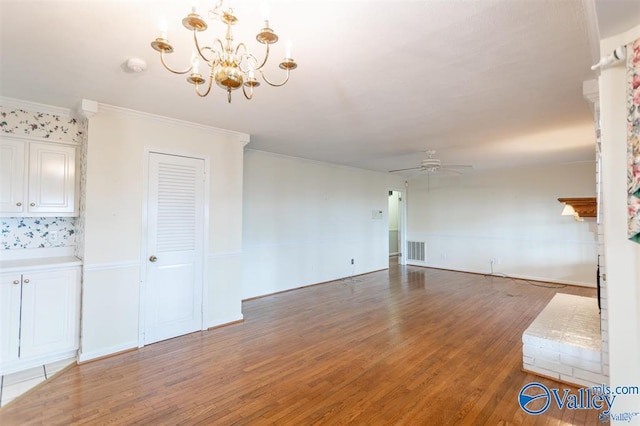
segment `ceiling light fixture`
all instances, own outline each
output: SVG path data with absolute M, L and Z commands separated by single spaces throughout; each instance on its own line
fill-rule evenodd
M 231 92 L 241 87 L 244 95 L 247 99 L 252 99 L 254 88 L 261 84 L 256 78 L 257 72 L 269 86 L 280 87 L 288 82 L 290 71 L 297 68 L 297 64 L 291 56 L 291 44 L 287 42 L 286 57 L 279 63 L 279 67 L 287 72 L 285 78 L 281 83 L 272 83 L 265 75 L 263 69 L 269 59 L 270 45 L 278 42 L 278 35 L 269 27 L 268 10 L 264 2 L 261 8 L 264 21 L 264 26 L 256 36 L 257 41 L 265 45 L 266 49 L 263 60 L 259 61 L 248 49 L 244 43 L 239 43 L 234 46 L 234 41 L 231 27 L 238 22 L 232 7 L 224 7 L 224 0 L 219 0 L 213 9 L 208 12 L 209 20 L 219 20 L 226 25 L 226 35 L 224 39 L 216 38 L 210 46 L 203 46 L 198 39 L 198 33 L 206 30 L 208 26 L 202 17 L 195 12 L 197 7 L 193 6 L 191 12 L 181 21 L 184 27 L 193 32 L 194 51 L 191 58 L 191 65 L 185 71 L 177 71 L 168 66 L 165 60 L 165 54 L 172 53 L 174 49 L 168 40 L 166 28 L 161 29 L 160 36 L 151 43 L 151 47 L 160 53 L 160 61 L 166 69 L 175 74 L 188 74 L 187 81 L 195 86 L 195 90 L 198 96 L 204 97 L 209 94 L 214 81 L 218 86 L 227 91 L 228 102 L 231 103 Z M 207 77 L 200 73 L 200 64 L 201 60 L 210 68 Z M 201 92 L 200 87 L 206 84 L 206 90 Z

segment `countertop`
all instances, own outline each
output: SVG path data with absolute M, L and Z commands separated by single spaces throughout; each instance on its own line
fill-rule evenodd
M 74 256 L 60 256 L 56 257 L 47 257 L 22 259 L 0 260 L 0 273 L 6 273 L 21 272 L 26 270 L 33 271 L 55 269 L 61 269 L 75 267 L 82 265 L 82 261 L 78 258 Z

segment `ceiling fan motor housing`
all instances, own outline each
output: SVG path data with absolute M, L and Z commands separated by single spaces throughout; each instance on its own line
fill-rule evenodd
M 427 158 L 421 161 L 421 168 L 428 171 L 435 171 L 439 170 L 441 165 L 441 161 L 439 159 L 431 158 Z

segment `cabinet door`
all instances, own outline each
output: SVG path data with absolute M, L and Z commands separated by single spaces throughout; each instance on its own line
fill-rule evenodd
M 6 140 L 0 141 L 0 212 L 7 213 L 23 213 L 26 200 L 24 200 L 25 192 L 24 184 L 25 176 L 25 145 L 24 141 Z
M 40 143 L 29 143 L 29 164 L 28 213 L 75 213 L 75 163 L 76 147 Z
M 0 276 L 0 364 L 17 360 L 19 355 L 20 308 L 21 290 L 21 278 L 20 274 L 9 274 Z
M 20 341 L 20 359 L 43 355 L 77 348 L 78 282 L 76 270 L 63 270 L 61 271 L 23 273 L 22 290 L 22 307 Z

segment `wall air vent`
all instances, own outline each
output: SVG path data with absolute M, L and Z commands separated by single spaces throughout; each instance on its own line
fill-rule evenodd
M 407 261 L 412 261 L 410 260 L 423 262 L 426 260 L 425 243 L 424 241 L 407 241 Z

